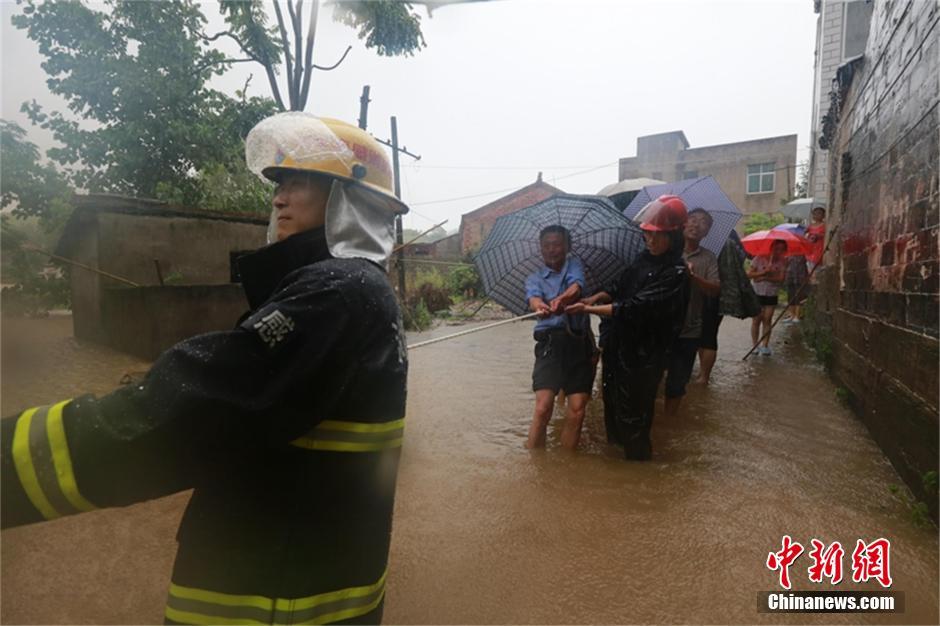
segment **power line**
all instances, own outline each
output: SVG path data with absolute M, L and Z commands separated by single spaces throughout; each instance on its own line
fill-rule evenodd
M 533 166 L 485 166 L 463 165 L 430 165 L 412 164 L 404 166 L 405 167 L 416 169 L 440 169 L 463 170 L 538 170 L 545 171 L 565 169 L 580 169 L 594 167 L 589 165 L 563 166 L 531 165 Z
M 434 204 L 477 198 L 511 191 L 516 191 L 521 188 L 517 186 L 463 196 L 429 201 L 416 202 L 408 205 L 412 206 Z M 554 178 L 555 181 L 585 174 L 617 164 L 615 160 L 614 162 L 608 163 L 581 171 Z

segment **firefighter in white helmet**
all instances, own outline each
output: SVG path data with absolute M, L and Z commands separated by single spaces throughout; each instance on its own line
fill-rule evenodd
M 120 506 L 195 488 L 178 533 L 179 546 L 165 613 L 167 623 L 378 623 L 382 615 L 396 475 L 402 439 L 407 365 L 398 305 L 383 268 L 392 248 L 394 215 L 408 210 L 391 192 L 391 175 L 386 152 L 366 132 L 347 124 L 302 113 L 282 113 L 258 123 L 245 140 L 249 168 L 276 183 L 268 245 L 238 262 L 250 309 L 233 330 L 206 334 L 181 342 L 160 356 L 141 384 L 122 388 L 102 398 L 87 396 L 25 411 L 2 422 L 2 525 L 26 524 L 103 507 Z

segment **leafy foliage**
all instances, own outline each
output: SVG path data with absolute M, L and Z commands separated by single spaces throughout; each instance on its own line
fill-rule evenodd
M 27 249 L 26 244 L 32 243 L 48 249 L 60 234 L 65 221 L 57 216 L 40 218 L 32 217 L 16 219 L 4 214 L 0 219 L 0 247 L 2 254 L 0 265 L 0 281 L 5 285 L 2 296 L 4 314 L 22 314 L 35 315 L 53 308 L 68 308 L 70 297 L 67 269 L 48 262 L 45 256 Z
M 809 162 L 805 161 L 799 164 L 798 167 L 799 171 L 794 198 L 804 198 L 809 197 L 809 175 L 810 171 Z
M 282 0 L 272 0 L 277 27 L 268 25 L 268 18 L 261 0 L 220 0 L 220 10 L 229 29 L 204 38 L 208 42 L 225 36 L 236 42 L 246 57 L 232 62 L 252 61 L 260 64 L 264 68 L 273 98 L 280 110 L 304 110 L 307 105 L 312 74 L 316 70 L 332 70 L 340 65 L 352 47 L 332 66 L 322 66 L 314 62 L 315 33 L 319 15 L 319 0 L 312 0 L 305 27 L 304 20 L 304 2 L 288 0 L 286 14 L 282 7 Z M 420 18 L 412 9 L 410 4 L 399 0 L 346 0 L 335 5 L 334 19 L 357 29 L 367 48 L 373 48 L 382 56 L 410 55 L 426 45 L 420 29 Z M 287 101 L 283 100 L 277 74 L 282 65 L 286 70 Z
M 746 216 L 744 220 L 744 234 L 748 235 L 760 230 L 768 230 L 780 224 L 786 222 L 786 218 L 780 213 L 755 213 Z
M 0 208 L 12 207 L 13 216 L 20 217 L 35 216 L 50 220 L 68 209 L 71 190 L 62 174 L 51 164 L 40 164 L 37 146 L 25 139 L 25 130 L 15 123 L 0 119 L 0 153 L 2 153 L 2 168 L 0 168 Z
M 172 195 L 187 204 L 198 204 L 205 193 L 202 171 L 215 171 L 220 166 L 235 173 L 242 159 L 242 140 L 253 125 L 277 109 L 268 98 L 235 99 L 207 87 L 207 81 L 230 65 L 223 54 L 209 47 L 202 32 L 207 19 L 193 0 L 174 2 L 133 2 L 109 0 L 101 11 L 77 2 L 31 2 L 12 21 L 38 43 L 50 91 L 64 98 L 74 116 L 44 109 L 34 101 L 22 107 L 33 123 L 51 131 L 62 147 L 50 149 L 47 156 L 70 169 L 71 184 L 86 190 L 152 197 Z
M 428 329 L 433 323 L 433 318 L 424 300 L 419 298 L 412 304 L 407 304 L 403 306 L 405 330 L 422 331 Z
M 397 1 L 348 0 L 337 5 L 333 18 L 358 30 L 358 37 L 364 40 L 367 48 L 374 49 L 381 56 L 412 55 L 426 45 L 420 26 L 421 17 L 414 12 L 410 3 Z
M 475 268 L 470 266 L 459 266 L 453 268 L 448 275 L 448 283 L 451 293 L 460 296 L 465 296 L 474 297 L 477 293 L 482 293 L 483 289 L 482 282 Z

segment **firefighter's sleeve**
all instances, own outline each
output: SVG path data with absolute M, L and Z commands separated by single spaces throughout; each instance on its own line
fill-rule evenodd
M 615 298 L 613 304 L 613 317 L 621 323 L 630 324 L 643 321 L 664 315 L 670 315 L 677 310 L 684 314 L 688 299 L 688 276 L 686 271 L 680 267 L 676 267 L 672 271 L 664 272 L 655 280 L 644 286 L 630 297 L 622 299 Z
M 353 358 L 352 338 L 356 335 L 343 294 L 335 286 L 308 283 L 290 285 L 230 331 L 209 333 L 185 340 L 161 355 L 141 383 L 123 387 L 99 399 L 87 396 L 32 408 L 2 420 L 0 447 L 0 522 L 4 528 L 112 506 L 120 506 L 159 497 L 196 486 L 203 477 L 215 476 L 238 463 L 298 437 L 316 423 L 316 408 L 310 405 L 318 384 L 341 385 L 351 368 L 338 365 Z

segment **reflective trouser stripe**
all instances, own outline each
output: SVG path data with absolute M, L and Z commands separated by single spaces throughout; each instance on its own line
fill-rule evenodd
M 29 409 L 19 417 L 14 430 L 12 452 L 17 475 L 30 501 L 47 520 L 95 509 L 79 492 L 72 465 L 62 421 L 62 410 L 69 400 L 54 405 Z
M 165 615 L 172 621 L 191 624 L 326 624 L 364 615 L 375 609 L 384 597 L 387 569 L 378 582 L 371 585 L 349 588 L 295 599 L 271 598 L 261 596 L 228 594 L 171 584 Z
M 367 423 L 331 420 L 323 421 L 304 436 L 290 442 L 294 446 L 308 449 L 347 452 L 372 452 L 401 447 L 403 438 L 404 418 L 382 423 Z

